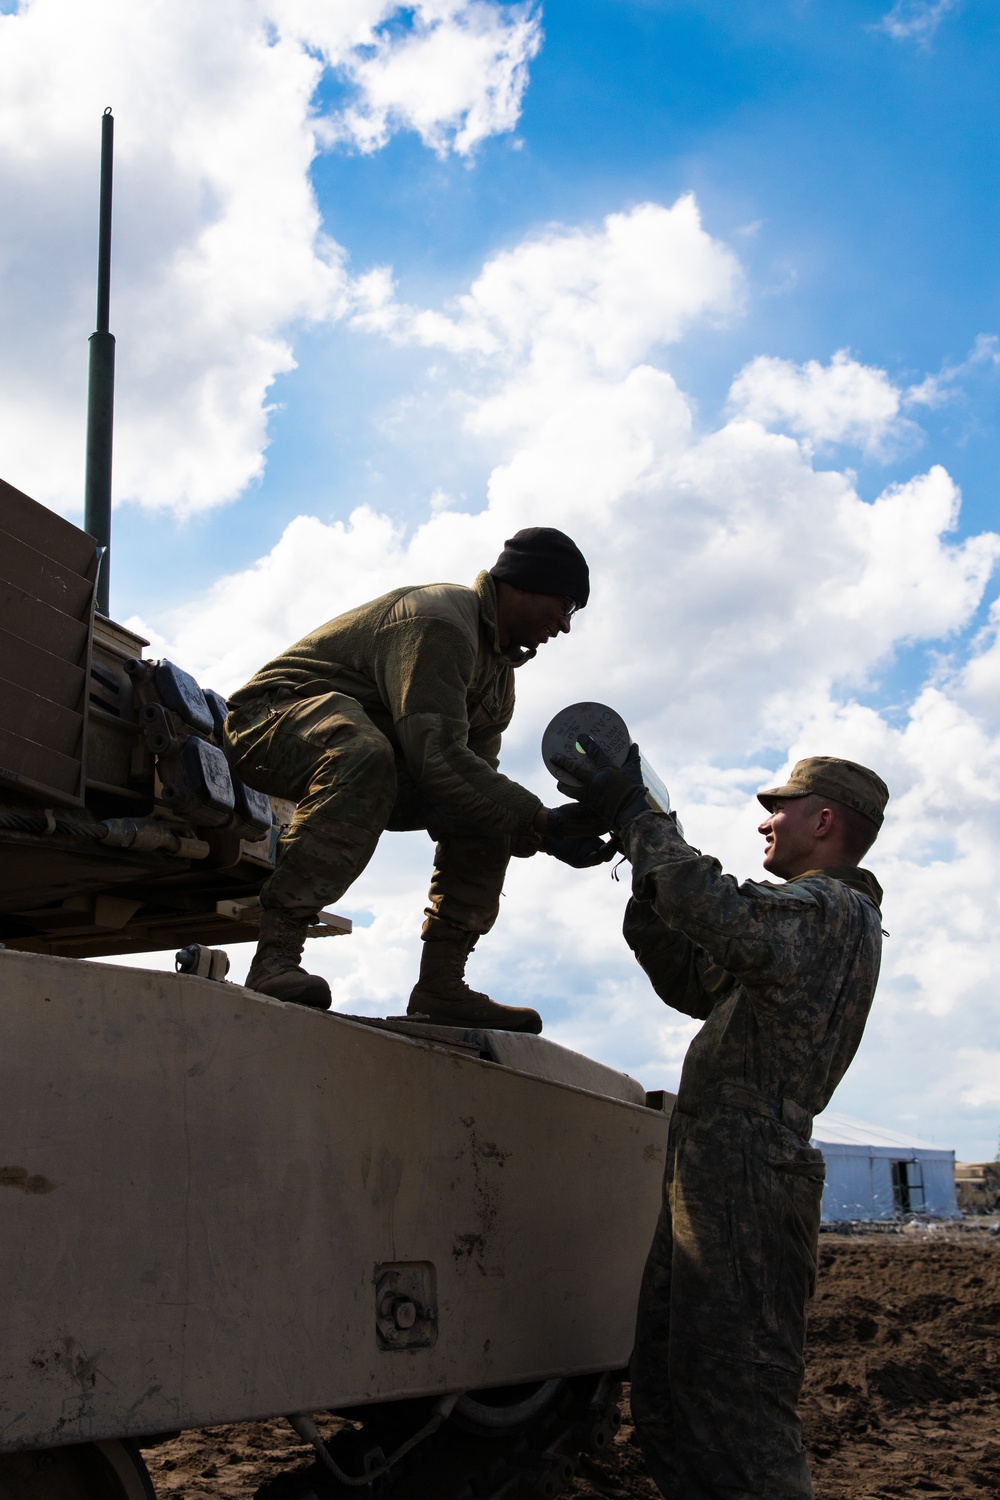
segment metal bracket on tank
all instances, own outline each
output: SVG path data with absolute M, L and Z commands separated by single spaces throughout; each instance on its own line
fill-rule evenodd
M 239 899 L 220 900 L 216 904 L 216 914 L 237 921 L 259 924 L 261 915 L 260 897 L 243 897 Z M 330 910 L 324 910 L 318 913 L 313 923 L 308 926 L 305 935 L 309 938 L 348 935 L 353 931 L 353 921 Z
M 175 967 L 178 973 L 193 975 L 219 981 L 224 981 L 231 963 L 224 950 L 211 948 L 200 944 L 192 944 L 176 952 Z
M 376 1334 L 379 1349 L 390 1351 L 407 1350 L 432 1347 L 437 1339 L 437 1304 L 435 1267 L 429 1262 L 383 1263 L 375 1267 Z

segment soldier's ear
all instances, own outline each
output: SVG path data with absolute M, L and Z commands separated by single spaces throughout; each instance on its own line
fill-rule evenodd
M 817 810 L 816 837 L 827 837 L 837 831 L 839 821 L 836 812 L 828 806 L 823 805 Z

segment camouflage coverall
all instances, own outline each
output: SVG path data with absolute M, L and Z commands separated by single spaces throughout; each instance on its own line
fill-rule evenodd
M 650 1472 L 668 1500 L 807 1500 L 813 1493 L 796 1409 L 802 1380 L 806 1304 L 814 1289 L 824 1167 L 821 1153 L 809 1146 L 813 1114 L 824 1108 L 858 1048 L 874 993 L 881 955 L 880 888 L 869 872 L 851 867 L 811 871 L 783 885 L 752 881 L 739 884 L 682 839 L 672 817 L 651 813 L 635 818 L 623 835 L 635 877 L 623 931 L 661 999 L 706 1022 L 688 1049 L 670 1130 L 663 1206 L 642 1283 L 633 1367 L 633 1413 Z
M 247 785 L 298 803 L 293 823 L 281 843 L 276 870 L 261 889 L 261 906 L 306 918 L 341 897 L 368 864 L 383 830 L 426 829 L 438 843 L 423 936 L 433 938 L 442 923 L 465 934 L 470 944 L 494 925 L 511 850 L 528 853 L 538 846 L 530 828 L 541 799 L 497 772 L 500 739 L 514 708 L 513 668 L 534 654 L 499 648 L 494 580 L 482 572 L 472 589 L 450 584 L 398 590 L 331 621 L 268 664 L 231 698 L 225 733 L 227 757 Z

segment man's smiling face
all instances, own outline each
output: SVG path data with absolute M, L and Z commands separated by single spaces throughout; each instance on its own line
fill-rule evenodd
M 822 800 L 813 794 L 801 797 L 774 799 L 770 810 L 757 829 L 766 839 L 762 866 L 771 874 L 787 879 L 815 867 L 818 846 L 823 842 L 817 838 L 824 811 Z
M 504 585 L 503 606 L 500 611 L 501 634 L 504 646 L 511 645 L 534 651 L 560 633 L 570 633 L 571 619 L 576 609 L 575 602 L 564 596 L 535 593 Z

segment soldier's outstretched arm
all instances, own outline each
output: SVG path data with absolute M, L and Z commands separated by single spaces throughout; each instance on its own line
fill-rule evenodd
M 704 1020 L 716 1005 L 729 994 L 735 982 L 734 977 L 712 961 L 705 951 L 682 932 L 666 924 L 651 901 L 632 897 L 628 902 L 623 923 L 623 935 L 659 998 L 677 1011 Z
M 633 867 L 633 894 L 639 901 L 649 901 L 667 926 L 685 934 L 730 976 L 752 976 L 768 984 L 782 984 L 792 977 L 810 943 L 809 932 L 820 913 L 817 898 L 807 885 L 774 886 L 763 882 L 740 883 L 723 873 L 720 863 L 687 844 L 677 824 L 676 815 L 652 810 L 647 799 L 638 745 L 632 745 L 625 763 L 617 768 L 591 736 L 581 736 L 577 743 L 579 755 L 553 759 L 574 780 L 560 785 L 587 808 L 604 816 Z
M 816 896 L 805 882 L 778 886 L 763 882 L 740 882 L 723 872 L 719 861 L 690 846 L 677 829 L 674 816 L 650 811 L 635 817 L 619 835 L 633 869 L 633 894 L 651 902 L 663 921 L 687 935 L 729 974 L 740 977 L 752 975 L 768 983 L 784 983 L 796 973 L 813 923 L 822 916 Z

